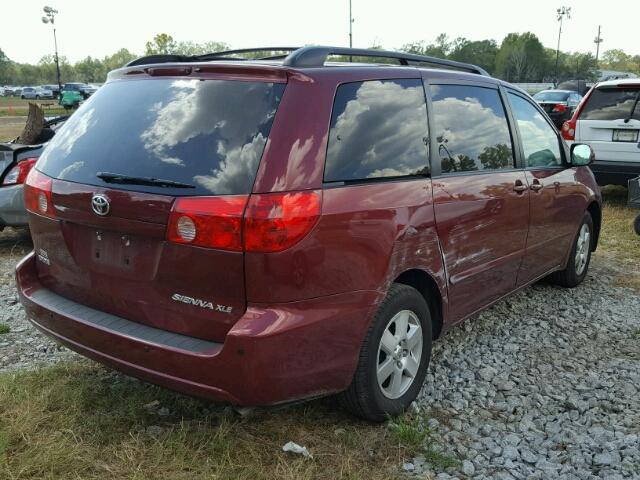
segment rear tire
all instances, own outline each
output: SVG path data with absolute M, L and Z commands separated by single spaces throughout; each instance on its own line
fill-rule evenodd
M 593 247 L 594 231 L 591 214 L 587 211 L 584 216 L 577 233 L 574 239 L 568 262 L 565 269 L 554 273 L 550 276 L 550 280 L 554 283 L 563 287 L 572 288 L 582 283 L 587 274 Z
M 351 384 L 348 389 L 339 395 L 340 405 L 355 415 L 370 421 L 379 422 L 383 421 L 389 416 L 397 415 L 405 410 L 417 396 L 423 384 L 431 354 L 432 338 L 432 320 L 427 303 L 422 295 L 414 288 L 403 284 L 393 284 L 378 310 L 366 335 L 361 348 L 359 362 Z
M 635 234 L 640 235 L 640 215 L 639 215 L 635 218 L 634 225 Z

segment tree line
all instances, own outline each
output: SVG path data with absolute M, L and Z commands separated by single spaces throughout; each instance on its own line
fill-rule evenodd
M 545 48 L 534 33 L 509 33 L 499 45 L 495 40 L 472 40 L 462 37 L 451 39 L 445 34 L 439 35 L 434 42 L 418 41 L 403 45 L 400 50 L 413 53 L 472 63 L 482 67 L 494 76 L 512 82 L 553 82 L 556 78 L 556 49 Z M 558 59 L 558 80 L 575 79 L 596 80 L 598 69 L 625 71 L 640 74 L 640 55 L 630 55 L 619 49 L 606 50 L 597 64 L 593 54 L 578 52 L 560 52 Z M 100 58 L 89 57 L 71 64 L 65 56 L 59 57 L 62 82 L 79 81 L 90 83 L 104 82 L 109 71 L 115 69 L 140 56 L 123 48 L 111 55 Z M 8 58 L 0 47 L 0 85 L 29 85 L 52 84 L 57 81 L 54 55 L 44 55 L 37 64 L 17 63 Z M 199 44 L 189 41 L 177 41 L 170 35 L 162 32 L 146 43 L 144 55 L 169 54 L 196 55 L 230 49 L 226 43 L 213 41 Z M 371 48 L 383 48 L 379 44 Z

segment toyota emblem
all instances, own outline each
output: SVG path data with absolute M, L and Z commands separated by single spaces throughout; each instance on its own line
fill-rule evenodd
M 92 209 L 97 215 L 101 216 L 105 216 L 109 213 L 110 209 L 110 205 L 109 201 L 107 197 L 101 194 L 94 194 L 91 200 L 91 205 Z

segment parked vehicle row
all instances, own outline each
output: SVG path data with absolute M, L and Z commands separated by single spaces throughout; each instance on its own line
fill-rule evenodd
M 15 270 L 21 300 L 35 326 L 74 350 L 133 375 L 188 393 L 240 405 L 266 405 L 338 393 L 343 406 L 366 419 L 380 421 L 407 408 L 423 385 L 434 339 L 451 327 L 515 291 L 545 277 L 568 288 L 584 280 L 601 226 L 601 196 L 588 165 L 594 154 L 586 144 L 567 146 L 545 113 L 526 93 L 472 65 L 404 53 L 327 47 L 292 48 L 286 58 L 233 62 L 229 51 L 201 57 L 154 56 L 140 59 L 110 74 L 108 82 L 77 110 L 55 135 L 27 177 L 24 194 L 34 249 Z M 392 58 L 398 65 L 327 63 L 330 55 Z
M 57 85 L 43 85 L 39 86 L 26 86 L 22 87 L 8 86 L 0 87 L 0 96 L 10 97 L 8 96 L 20 97 L 23 99 L 51 99 L 60 97 L 61 88 Z M 83 99 L 85 99 L 92 95 L 100 86 L 76 82 L 65 83 L 62 87 L 62 91 L 76 91 L 80 93 Z

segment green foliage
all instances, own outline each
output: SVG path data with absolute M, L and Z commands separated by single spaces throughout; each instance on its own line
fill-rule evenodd
M 71 65 L 65 56 L 60 56 L 59 60 L 62 83 L 77 81 L 88 83 L 101 83 L 106 81 L 107 74 L 111 71 L 122 67 L 132 60 L 140 56 L 122 48 L 113 54 L 106 56 L 101 59 L 89 56 Z M 0 85 L 32 85 L 53 84 L 57 83 L 56 65 L 54 55 L 44 55 L 36 65 L 13 62 L 0 50 Z M 164 33 L 155 36 L 152 41 L 147 42 L 145 54 L 172 53 L 187 55 L 196 55 L 229 49 L 228 45 L 222 42 L 211 41 L 200 44 L 188 41 L 184 42 L 177 42 L 169 35 Z
M 443 33 L 437 37 L 435 43 L 428 44 L 424 41 L 420 41 L 406 44 L 401 47 L 401 50 L 410 53 L 437 57 L 446 59 L 452 47 L 447 35 Z
M 154 37 L 152 41 L 147 42 L 145 48 L 145 55 L 162 54 L 170 54 L 175 53 L 175 49 L 177 45 L 175 41 L 171 35 L 164 33 L 160 33 Z
M 449 58 L 457 61 L 474 64 L 483 68 L 492 74 L 495 72 L 495 66 L 496 58 L 499 49 L 495 40 L 491 40 L 471 41 L 465 38 L 459 37 L 453 43 L 453 47 Z
M 629 55 L 619 49 L 611 49 L 603 52 L 600 62 L 600 68 L 604 69 L 620 71 L 629 71 L 640 75 L 640 55 Z
M 493 75 L 511 82 L 552 82 L 556 80 L 556 49 L 544 47 L 534 33 L 526 32 L 508 34 L 499 46 L 494 39 L 472 40 L 462 37 L 451 40 L 445 33 L 439 34 L 432 43 L 422 40 L 405 44 L 399 49 L 406 52 L 442 58 L 478 65 Z M 598 78 L 598 68 L 603 69 L 640 73 L 640 55 L 631 56 L 618 48 L 604 51 L 597 66 L 592 53 L 572 52 L 559 52 L 557 80 L 578 79 L 593 81 Z M 124 48 L 101 59 L 89 56 L 73 64 L 69 63 L 65 56 L 60 56 L 61 83 L 73 81 L 100 83 L 105 81 L 108 72 L 121 67 L 138 56 Z M 44 55 L 36 65 L 12 62 L 0 48 L 0 85 L 36 85 L 57 83 L 54 55 Z M 201 44 L 190 41 L 178 41 L 166 33 L 159 33 L 145 45 L 145 55 L 158 54 L 199 55 L 231 49 L 225 42 L 210 41 Z M 396 60 L 365 57 L 336 57 L 331 60 L 370 63 L 396 63 Z M 261 52 L 241 56 L 245 58 L 255 58 L 283 52 Z M 385 49 L 381 44 L 369 47 L 373 49 Z
M 496 69 L 495 73 L 499 77 L 511 82 L 535 82 L 543 80 L 546 68 L 546 62 L 545 49 L 535 34 L 529 32 L 521 34 L 515 33 L 511 33 L 505 37 L 496 56 Z
M 196 55 L 201 55 L 230 49 L 229 45 L 223 42 L 210 41 L 202 44 L 198 44 L 191 41 L 183 41 L 181 42 L 177 42 L 172 53 L 191 56 Z
M 0 323 L 0 334 L 6 334 L 10 332 L 10 328 L 9 325 L 2 323 Z

